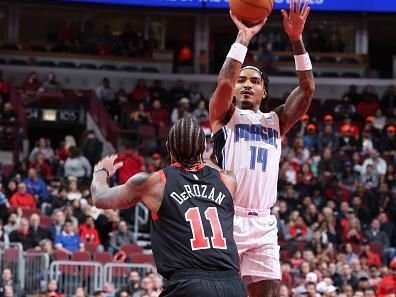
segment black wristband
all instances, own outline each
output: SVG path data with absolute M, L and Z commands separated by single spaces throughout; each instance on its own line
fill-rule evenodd
M 109 171 L 105 168 L 101 168 L 94 171 L 94 173 L 96 173 L 101 171 L 105 171 L 107 173 L 107 177 L 111 176 L 110 175 Z

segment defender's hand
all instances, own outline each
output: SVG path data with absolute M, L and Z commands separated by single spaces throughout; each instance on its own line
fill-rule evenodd
M 267 20 L 267 18 L 263 19 L 260 23 L 256 24 L 251 27 L 249 27 L 240 21 L 237 17 L 233 15 L 231 11 L 230 10 L 230 15 L 232 20 L 235 24 L 239 30 L 238 35 L 239 42 L 244 45 L 247 46 L 252 38 L 262 29 L 265 24 Z
M 118 157 L 116 154 L 112 154 L 114 155 L 107 156 L 97 163 L 94 168 L 94 171 L 98 170 L 102 168 L 106 169 L 108 171 L 109 175 L 109 177 L 112 177 L 118 169 L 122 167 L 123 166 L 123 162 L 119 162 L 114 164 L 114 162 L 117 158 Z
M 297 0 L 297 4 L 295 7 L 295 0 L 290 0 L 290 5 L 289 14 L 284 10 L 282 10 L 284 29 L 288 36 L 291 41 L 297 41 L 301 39 L 303 30 L 308 16 L 310 11 L 309 0 L 305 0 L 303 8 L 301 10 L 301 0 Z

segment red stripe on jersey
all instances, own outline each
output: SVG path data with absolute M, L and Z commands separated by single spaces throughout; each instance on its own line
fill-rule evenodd
M 151 216 L 154 221 L 158 220 L 158 218 L 159 218 L 157 213 L 152 213 Z

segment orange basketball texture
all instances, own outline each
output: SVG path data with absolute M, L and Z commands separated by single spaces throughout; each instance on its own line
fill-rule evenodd
M 271 13 L 274 4 L 274 0 L 229 0 L 229 5 L 232 12 L 237 18 L 243 21 L 250 23 L 256 23 L 267 17 Z

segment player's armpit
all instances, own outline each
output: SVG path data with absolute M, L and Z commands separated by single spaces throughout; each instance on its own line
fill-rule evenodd
M 162 197 L 164 188 L 159 173 L 150 174 L 146 173 L 139 173 L 129 179 L 125 184 L 110 188 L 107 183 L 106 175 L 101 175 L 95 174 L 92 182 L 91 191 L 94 205 L 99 208 L 106 209 L 123 209 L 128 208 L 143 200 L 147 206 L 152 211 L 157 212 L 162 201 Z

